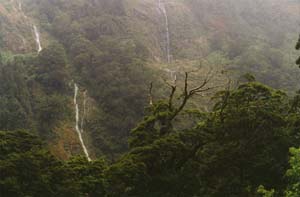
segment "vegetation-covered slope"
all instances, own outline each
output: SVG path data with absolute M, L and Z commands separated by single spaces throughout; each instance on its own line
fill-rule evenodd
M 84 126 L 84 140 L 94 158 L 104 154 L 112 159 L 128 149 L 127 140 L 129 132 L 144 115 L 144 109 L 149 102 L 148 91 L 150 82 L 154 82 L 154 98 L 161 98 L 167 94 L 163 90 L 161 78 L 169 79 L 170 71 L 197 70 L 202 66 L 201 71 L 197 78 L 202 78 L 212 68 L 226 75 L 216 77 L 212 84 L 227 86 L 227 74 L 235 83 L 240 75 L 249 72 L 255 75 L 258 80 L 274 87 L 294 91 L 298 85 L 297 78 L 300 73 L 291 66 L 297 56 L 293 49 L 297 33 L 297 10 L 300 4 L 295 1 L 259 1 L 203 0 L 163 1 L 167 15 L 170 40 L 171 63 L 167 65 L 166 50 L 166 23 L 159 2 L 155 0 L 138 1 L 134 0 L 58 0 L 54 1 L 42 0 L 7 1 L 3 0 L 0 3 L 1 43 L 3 87 L 1 93 L 3 112 L 1 130 L 10 130 L 24 128 L 29 129 L 45 138 L 54 153 L 63 159 L 82 151 L 75 130 L 75 111 L 73 100 L 75 82 L 79 87 L 79 102 L 80 120 Z M 41 42 L 44 50 L 36 55 L 37 48 L 36 37 L 33 26 L 37 27 L 41 37 Z M 192 106 L 197 107 L 206 105 L 209 98 L 204 101 L 193 100 Z M 12 108 L 16 109 L 16 114 L 11 112 Z M 88 108 L 83 108 L 86 100 Z M 178 78 L 182 79 L 181 75 L 177 74 Z
M 259 196 L 256 190 L 264 194 L 272 193 L 281 196 L 297 196 L 298 192 L 297 176 L 299 161 L 296 149 L 292 149 L 293 156 L 290 161 L 291 169 L 287 171 L 291 185 L 287 186 L 285 178 L 285 172 L 288 167 L 288 147 L 299 145 L 298 139 L 299 133 L 299 94 L 290 100 L 285 93 L 263 85 L 257 82 L 242 83 L 237 89 L 220 92 L 216 98 L 217 102 L 212 111 L 208 113 L 192 111 L 186 112 L 187 116 L 182 120 L 193 123 L 183 128 L 177 127 L 173 120 L 178 114 L 178 110 L 183 110 L 172 99 L 167 102 L 157 102 L 149 108 L 149 113 L 131 133 L 130 142 L 130 151 L 112 164 L 106 163 L 101 159 L 89 162 L 84 158 L 74 158 L 66 162 L 59 161 L 43 148 L 42 144 L 36 137 L 20 131 L 8 132 L 0 132 L 1 154 L 0 160 L 1 168 L 0 191 L 3 196 L 135 196 L 251 196 Z M 276 188 L 276 194 L 273 190 L 268 193 L 261 184 L 268 188 Z M 183 93 L 185 99 L 193 90 L 188 88 L 188 92 Z
M 100 196 L 191 197 L 197 196 L 222 197 L 258 196 L 271 197 L 277 196 L 294 197 L 299 196 L 299 149 L 290 147 L 299 147 L 300 103 L 298 71 L 293 64 L 300 54 L 293 48 L 296 43 L 299 2 L 283 0 L 144 0 L 0 0 L 0 197 Z M 295 49 L 300 49 L 300 40 Z

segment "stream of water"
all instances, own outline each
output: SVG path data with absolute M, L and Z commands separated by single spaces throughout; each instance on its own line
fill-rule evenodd
M 91 161 L 91 159 L 89 155 L 88 151 L 82 137 L 83 129 L 84 128 L 80 128 L 80 115 L 78 100 L 78 93 L 79 89 L 77 84 L 75 82 L 74 87 L 74 97 L 75 113 L 76 111 L 75 118 L 76 122 L 75 123 L 75 128 L 79 138 L 81 146 L 88 161 Z M 81 123 L 82 125 L 83 123 L 83 122 Z
M 18 6 L 18 10 L 23 13 L 25 19 L 29 21 L 27 22 L 31 25 L 32 25 L 35 38 L 35 40 L 37 47 L 37 51 L 39 54 L 42 50 L 43 49 L 41 43 L 40 34 L 38 29 L 37 26 L 30 21 L 27 16 L 23 11 L 22 1 L 17 1 Z
M 170 39 L 169 24 L 168 16 L 167 13 L 165 5 L 165 2 L 161 0 L 158 0 L 158 7 L 160 11 L 163 15 L 165 20 L 165 25 L 164 23 L 165 29 L 165 42 L 166 44 L 165 49 L 166 47 L 167 62 L 170 63 L 171 61 Z
M 33 28 L 35 36 L 35 40 L 37 45 L 37 49 L 38 53 L 40 53 L 42 49 L 41 43 L 40 40 L 40 35 L 38 30 L 36 26 L 37 25 L 33 25 Z

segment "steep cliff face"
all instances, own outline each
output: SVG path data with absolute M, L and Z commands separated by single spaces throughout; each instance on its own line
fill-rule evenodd
M 52 151 L 62 159 L 82 152 L 75 127 L 75 110 L 72 102 L 74 82 L 79 84 L 81 96 L 87 91 L 90 102 L 90 109 L 87 113 L 87 118 L 83 120 L 86 130 L 83 137 L 92 156 L 105 154 L 111 156 L 126 150 L 129 132 L 143 115 L 144 108 L 148 103 L 148 86 L 150 81 L 156 82 L 156 97 L 161 98 L 163 94 L 161 90 L 161 78 L 172 79 L 177 71 L 200 69 L 199 63 L 205 68 L 196 78 L 201 79 L 211 68 L 219 72 L 228 71 L 234 82 L 242 74 L 249 72 L 255 74 L 257 79 L 275 87 L 295 90 L 299 74 L 291 65 L 298 55 L 294 52 L 294 43 L 298 34 L 297 30 L 299 19 L 297 11 L 300 7 L 298 1 L 277 0 L 142 0 L 26 0 L 0 0 L 0 49 L 2 55 L 7 53 L 28 55 L 27 59 L 22 59 L 25 65 L 24 80 L 29 87 L 30 97 L 49 97 L 48 86 L 52 85 L 56 87 L 62 83 L 68 87 L 58 93 L 66 97 L 70 114 L 58 121 L 51 130 L 53 136 L 48 139 Z M 47 66 L 52 64 L 53 52 L 43 61 L 44 52 L 52 42 L 61 44 L 66 53 L 67 64 L 65 70 L 60 70 L 60 62 L 56 65 L 57 73 Z M 207 109 L 207 98 L 206 101 L 193 100 L 193 105 Z M 218 75 L 214 82 L 225 85 L 226 75 Z M 36 103 L 32 102 L 33 112 Z M 0 91 L 0 97 L 5 93 Z
M 94 40 L 103 35 L 112 35 L 125 38 L 131 37 L 139 40 L 147 49 L 151 58 L 158 60 L 164 60 L 164 37 L 165 28 L 164 17 L 159 8 L 159 0 L 136 1 L 132 0 L 120 1 L 90 1 L 86 0 L 68 1 L 67 0 L 54 2 L 44 0 L 40 1 L 28 0 L 23 1 L 13 0 L 1 0 L 0 5 L 1 18 L 2 47 L 18 52 L 27 51 L 36 47 L 34 42 L 33 21 L 34 19 L 44 27 L 44 31 L 54 35 L 63 34 L 63 30 L 73 25 L 72 30 L 84 33 L 90 40 Z M 174 59 L 191 58 L 196 59 L 224 46 L 214 46 L 222 44 L 220 39 L 230 42 L 237 38 L 243 41 L 265 41 L 275 45 L 285 41 L 286 36 L 290 34 L 296 34 L 297 29 L 299 2 L 287 0 L 254 1 L 218 0 L 211 1 L 201 0 L 169 0 L 164 2 L 169 20 L 170 36 L 172 50 Z M 72 22 L 80 24 L 85 23 L 88 18 L 94 26 L 89 28 L 87 24 L 79 29 Z M 62 32 L 55 32 L 51 31 L 55 25 Z M 67 27 L 59 26 L 70 21 Z M 66 20 L 59 23 L 59 19 Z M 198 50 L 202 50 L 202 55 Z
M 214 1 L 203 0 L 186 0 L 182 1 L 172 0 L 165 0 L 165 5 L 169 23 L 171 48 L 174 59 L 197 59 L 202 58 L 215 51 L 220 50 L 234 57 L 239 55 L 231 51 L 231 48 L 235 48 L 233 42 L 244 47 L 249 47 L 257 42 L 268 45 L 273 48 L 280 48 L 293 36 L 297 35 L 297 31 L 299 18 L 298 14 L 299 4 L 295 1 L 284 0 L 276 1 L 272 0 L 268 1 L 255 0 L 257 1 L 213 0 Z M 127 13 L 128 21 L 132 22 L 129 30 L 134 31 L 134 35 L 138 35 L 151 50 L 154 55 L 160 57 L 164 53 L 163 48 L 165 25 L 163 16 L 159 9 L 159 0 L 135 1 L 128 0 L 126 5 L 128 6 Z
M 121 38 L 125 39 L 132 38 L 139 41 L 147 50 L 150 59 L 164 62 L 165 58 L 165 26 L 164 17 L 159 8 L 159 0 L 153 0 L 137 1 L 133 0 L 119 1 L 90 0 L 60 1 L 52 2 L 44 0 L 40 1 L 30 0 L 23 1 L 11 0 L 0 3 L 1 21 L 2 47 L 16 52 L 27 52 L 36 48 L 34 41 L 33 22 L 34 20 L 42 26 L 42 37 L 48 33 L 55 37 L 62 37 L 66 34 L 77 32 L 82 33 L 90 40 L 96 40 L 100 37 L 106 35 L 116 39 Z M 187 59 L 197 59 L 202 58 L 215 51 L 220 50 L 228 54 L 231 58 L 240 55 L 233 50 L 238 50 L 242 47 L 247 48 L 259 41 L 274 48 L 280 48 L 288 41 L 296 35 L 297 28 L 299 3 L 295 1 L 284 0 L 276 1 L 272 0 L 266 1 L 227 1 L 187 0 L 182 1 L 172 0 L 164 1 L 169 23 L 171 52 L 174 60 Z M 44 38 L 46 41 L 51 38 Z

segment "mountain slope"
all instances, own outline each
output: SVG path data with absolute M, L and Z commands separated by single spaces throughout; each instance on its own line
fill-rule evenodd
M 149 0 L 140 1 L 134 0 L 36 0 L 12 1 L 0 0 L 0 44 L 3 72 L 9 67 L 17 69 L 9 71 L 21 79 L 16 86 L 24 85 L 26 92 L 13 91 L 12 95 L 7 95 L 5 86 L 0 94 L 4 98 L 1 104 L 5 106 L 6 99 L 11 96 L 17 99 L 14 105 L 28 121 L 25 128 L 31 129 L 45 137 L 53 151 L 62 158 L 82 153 L 81 146 L 75 131 L 74 82 L 79 85 L 79 109 L 84 127 L 84 139 L 93 158 L 104 154 L 112 158 L 127 150 L 127 138 L 131 130 L 144 114 L 144 109 L 148 104 L 148 86 L 151 81 L 155 82 L 155 99 L 163 97 L 163 79 L 168 79 L 176 71 L 180 82 L 181 76 L 178 72 L 201 69 L 193 83 L 197 83 L 211 68 L 219 73 L 227 70 L 232 81 L 238 81 L 240 75 L 249 72 L 254 74 L 258 80 L 278 88 L 293 90 L 297 88 L 299 73 L 291 66 L 296 58 L 293 44 L 297 36 L 297 10 L 300 4 L 295 1 L 279 0 L 234 1 L 230 0 L 171 0 L 167 1 Z M 214 84 L 227 86 L 227 76 L 216 74 Z M 34 24 L 40 33 L 43 50 L 39 54 L 34 29 Z M 194 100 L 191 105 L 206 109 L 209 98 L 204 100 Z M 88 110 L 84 116 L 83 95 L 88 97 Z M 13 80 L 10 80 L 8 89 L 14 89 Z M 167 56 L 168 46 L 170 53 L 170 64 Z M 59 118 L 51 121 L 52 116 Z M 14 119 L 21 118 L 17 115 Z

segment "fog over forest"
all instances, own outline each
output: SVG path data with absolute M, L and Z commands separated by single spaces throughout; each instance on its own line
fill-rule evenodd
M 300 197 L 300 68 L 300 0 L 0 0 L 0 197 L 7 197 L 201 197 Z

